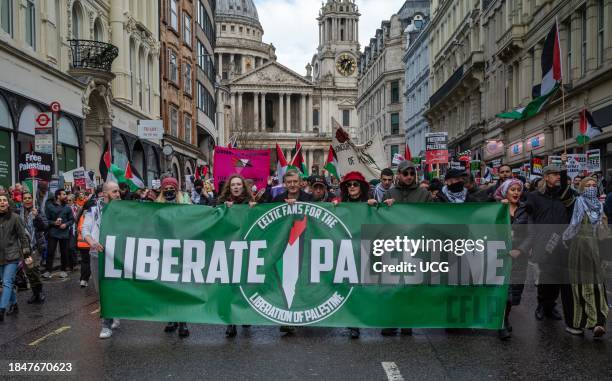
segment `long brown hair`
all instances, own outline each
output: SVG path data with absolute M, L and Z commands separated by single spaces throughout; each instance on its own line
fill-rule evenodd
M 246 181 L 244 177 L 238 174 L 234 174 L 229 177 L 225 183 L 221 192 L 219 196 L 219 202 L 231 201 L 237 203 L 241 203 L 248 202 L 252 201 L 253 197 L 250 190 L 246 185 Z M 239 178 L 242 182 L 243 187 L 243 191 L 242 195 L 235 199 L 231 193 L 231 183 L 234 178 Z

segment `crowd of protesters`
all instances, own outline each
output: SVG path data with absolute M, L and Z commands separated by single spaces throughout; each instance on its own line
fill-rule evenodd
M 281 178 L 269 177 L 266 189 L 257 189 L 252 181 L 236 174 L 227 179 L 216 193 L 210 180 L 195 179 L 189 192 L 182 191 L 176 178 L 169 176 L 162 178 L 160 189 L 142 189 L 132 192 L 127 184 L 109 181 L 90 192 L 59 189 L 51 193 L 47 183 L 39 182 L 35 194 L 22 183 L 8 189 L 0 188 L 0 276 L 2 280 L 2 292 L 0 300 L 0 322 L 8 315 L 18 314 L 17 289 L 30 289 L 32 294 L 27 303 L 40 304 L 45 302 L 44 280 L 57 276 L 63 278 L 80 266 L 80 287 L 85 288 L 92 281 L 97 290 L 98 256 L 104 249 L 99 240 L 101 217 L 105 205 L 116 200 L 232 207 L 236 204 L 253 206 L 259 203 L 284 202 L 330 202 L 334 205 L 347 202 L 363 203 L 370 206 L 391 207 L 398 203 L 445 203 L 498 202 L 508 204 L 513 233 L 511 282 L 503 327 L 498 333 L 501 340 L 511 338 L 510 311 L 520 303 L 530 261 L 537 266 L 537 298 L 536 319 L 565 320 L 567 333 L 579 335 L 590 329 L 595 339 L 604 335 L 609 306 L 606 295 L 605 276 L 600 242 L 610 236 L 608 223 L 612 223 L 612 187 L 607 187 L 601 175 L 569 177 L 563 166 L 550 165 L 544 168 L 542 176 L 529 181 L 514 174 L 508 165 L 499 167 L 497 181 L 491 184 L 478 185 L 472 176 L 462 169 L 450 168 L 441 179 L 419 179 L 419 173 L 411 161 L 402 161 L 395 172 L 389 168 L 383 169 L 379 179 L 368 181 L 360 172 L 349 172 L 339 180 L 318 174 L 308 177 L 291 168 Z M 103 319 L 99 338 L 109 338 L 120 323 L 118 319 Z M 185 322 L 169 322 L 163 330 L 185 337 L 190 335 Z M 381 335 L 412 334 L 411 329 L 384 328 Z M 237 334 L 237 326 L 228 325 L 225 336 L 232 337 Z M 361 333 L 358 328 L 349 328 L 350 336 L 357 339 Z M 296 327 L 281 326 L 280 331 L 291 335 Z M 56 253 L 59 253 L 59 272 L 54 272 Z M 563 306 L 562 315 L 556 306 L 559 295 Z

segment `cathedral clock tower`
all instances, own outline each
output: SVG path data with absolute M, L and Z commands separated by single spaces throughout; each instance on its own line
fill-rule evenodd
M 358 39 L 359 30 L 358 25 L 360 15 L 354 0 L 328 0 L 323 4 L 317 19 L 319 28 L 319 44 L 312 62 L 313 76 L 313 82 L 328 86 L 333 86 L 339 88 L 357 88 L 357 67 L 360 50 Z

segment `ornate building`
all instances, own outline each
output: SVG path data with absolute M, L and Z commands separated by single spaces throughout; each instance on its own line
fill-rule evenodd
M 420 27 L 429 13 L 429 1 L 405 1 L 401 9 L 388 20 L 383 22 L 361 56 L 360 61 L 357 105 L 360 123 L 358 136 L 362 142 L 369 140 L 375 135 L 381 135 L 386 155 L 388 162 L 384 165 L 390 165 L 394 154 L 404 151 L 405 137 L 403 125 L 404 87 L 404 68 L 402 60 L 406 38 L 405 29 Z
M 59 101 L 63 108 L 57 119 L 58 145 L 58 172 L 64 172 L 80 166 L 96 171 L 105 143 L 112 143 L 113 161 L 122 167 L 130 160 L 134 169 L 148 182 L 160 176 L 159 147 L 158 142 L 143 141 L 136 136 L 138 119 L 159 119 L 159 83 L 157 73 L 159 65 L 158 18 L 157 1 L 144 6 L 144 2 L 134 0 L 126 1 L 94 0 L 45 1 L 26 0 L 22 1 L 3 1 L 0 5 L 0 59 L 2 66 L 0 83 L 0 185 L 17 181 L 16 170 L 18 154 L 29 151 L 34 144 L 34 119 L 38 113 L 49 111 L 50 102 Z
M 227 139 L 236 136 L 240 147 L 249 148 L 272 148 L 278 142 L 288 158 L 296 139 L 300 139 L 308 166 L 323 166 L 331 139 L 331 117 L 336 118 L 352 132 L 357 124 L 357 117 L 354 108 L 356 93 L 356 59 L 358 52 L 358 12 L 353 0 L 328 0 L 321 9 L 319 17 L 319 47 L 311 62 L 306 66 L 307 76 L 302 76 L 277 62 L 274 45 L 262 42 L 263 31 L 255 6 L 251 0 L 219 0 L 216 9 L 216 25 L 217 35 L 215 51 L 217 66 L 222 79 L 217 108 L 218 120 L 222 120 L 225 130 L 222 134 Z M 271 162 L 275 163 L 275 153 L 273 149 Z

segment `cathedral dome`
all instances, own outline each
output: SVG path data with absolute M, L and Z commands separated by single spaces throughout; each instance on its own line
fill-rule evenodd
M 217 21 L 226 21 L 230 20 L 236 22 L 240 22 L 257 26 L 261 29 L 261 25 L 259 21 L 257 10 L 252 0 L 218 0 L 216 4 L 216 8 L 215 12 Z

